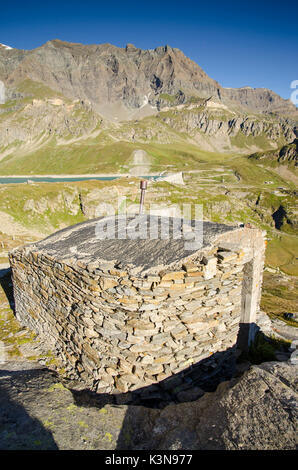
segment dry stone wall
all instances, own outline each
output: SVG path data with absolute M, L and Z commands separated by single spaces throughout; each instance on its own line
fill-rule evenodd
M 81 379 L 99 393 L 120 394 L 141 390 L 145 387 L 166 384 L 169 377 L 183 375 L 183 371 L 190 371 L 205 360 L 221 353 L 230 354 L 235 348 L 243 311 L 243 296 L 247 298 L 247 285 L 243 281 L 243 274 L 251 257 L 251 240 L 246 244 L 227 243 L 226 236 L 200 251 L 175 263 L 175 268 L 167 265 L 157 273 L 137 274 L 127 266 L 115 267 L 113 262 L 104 263 L 58 260 L 42 250 L 38 251 L 30 245 L 16 250 L 9 255 L 12 268 L 16 314 L 19 321 L 38 333 L 57 353 L 68 369 L 71 376 Z M 179 393 L 187 387 L 180 379 L 174 393 Z M 235 238 L 235 234 L 229 234 L 229 240 Z

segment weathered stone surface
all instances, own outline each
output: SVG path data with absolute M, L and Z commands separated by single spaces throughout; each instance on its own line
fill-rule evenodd
M 185 240 L 182 238 L 176 240 L 170 237 L 169 239 L 148 239 L 146 240 L 138 239 L 138 250 L 135 249 L 136 240 L 127 238 L 125 239 L 112 239 L 98 240 L 98 243 L 94 243 L 96 226 L 103 220 L 99 218 L 82 223 L 75 226 L 64 229 L 50 236 L 45 240 L 33 245 L 32 249 L 36 251 L 42 251 L 58 259 L 63 260 L 71 258 L 81 262 L 84 267 L 84 258 L 97 260 L 99 266 L 102 259 L 103 266 L 107 265 L 107 261 L 111 261 L 116 265 L 121 262 L 130 264 L 132 266 L 151 267 L 155 265 L 166 266 L 191 254 L 190 250 L 185 250 Z M 237 227 L 208 222 L 204 222 L 203 231 L 204 234 L 203 247 L 208 246 L 217 236 L 230 231 L 239 230 Z M 142 215 L 136 219 L 146 227 L 149 227 L 150 223 L 156 223 L 160 226 L 163 217 Z M 116 234 L 121 228 L 118 218 L 116 216 L 115 223 Z M 135 217 L 128 217 L 128 223 L 134 222 Z M 173 225 L 174 219 L 170 218 L 170 230 Z M 108 269 L 114 269 L 110 265 Z M 194 248 L 193 252 L 198 251 Z M 194 227 L 194 220 L 192 224 Z
M 104 289 L 104 290 L 112 288 L 118 285 L 118 281 L 112 278 L 102 278 L 100 282 L 102 289 Z
M 203 271 L 204 279 L 208 280 L 212 278 L 216 275 L 217 265 L 217 259 L 214 257 L 204 257 L 203 260 L 204 268 L 203 266 Z
M 196 263 L 192 262 L 188 261 L 190 262 L 183 263 L 182 268 L 188 273 L 198 272 L 200 268 L 198 266 Z
M 230 252 L 226 251 L 219 251 L 217 256 L 218 256 L 219 261 L 222 263 L 230 262 L 238 258 L 237 253 Z
M 185 275 L 185 272 L 183 271 L 171 271 L 173 272 L 160 273 L 160 274 L 162 281 L 175 280 L 183 279 Z
M 197 281 L 198 279 L 204 275 L 205 274 L 201 271 L 190 271 L 192 272 L 187 272 L 186 276 L 184 280 L 186 282 L 188 281 L 186 280 L 191 280 L 193 282 Z

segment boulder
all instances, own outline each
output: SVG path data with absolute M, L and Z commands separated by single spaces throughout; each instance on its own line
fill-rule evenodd
M 297 445 L 297 427 L 298 421 L 297 398 L 297 367 L 288 363 L 268 362 L 257 366 L 253 366 L 239 378 L 220 384 L 215 392 L 206 394 L 195 402 L 169 405 L 158 413 L 148 435 L 144 435 L 144 429 L 141 433 L 141 441 L 137 439 L 140 432 L 133 424 L 142 422 L 141 416 L 147 413 L 143 407 L 130 407 L 127 411 L 124 425 L 136 431 L 131 433 L 134 437 L 134 442 L 130 444 L 130 449 L 181 450 L 277 450 L 295 449 Z M 149 414 L 144 421 L 148 423 Z M 149 417 L 153 418 L 152 409 Z

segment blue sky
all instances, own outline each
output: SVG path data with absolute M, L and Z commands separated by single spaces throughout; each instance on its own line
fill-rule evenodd
M 58 39 L 86 44 L 103 43 L 108 42 L 123 48 L 127 43 L 133 43 L 138 47 L 148 49 L 167 44 L 179 48 L 189 57 L 200 65 L 208 75 L 217 80 L 222 86 L 229 87 L 249 86 L 270 88 L 285 98 L 290 98 L 291 92 L 290 83 L 298 78 L 298 1 L 286 1 L 275 2 L 264 0 L 244 2 L 239 1 L 191 1 L 187 0 L 175 1 L 123 1 L 79 0 L 56 1 L 15 0 L 11 2 L 1 2 L 0 17 L 0 42 L 21 49 L 33 49 L 52 39 Z

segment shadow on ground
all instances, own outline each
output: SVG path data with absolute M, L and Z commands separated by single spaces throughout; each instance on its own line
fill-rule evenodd
M 128 405 L 125 417 L 117 441 L 117 450 L 132 449 L 135 442 L 141 442 L 148 438 L 152 425 L 148 421 L 152 415 L 157 415 L 154 411 L 160 410 L 171 404 L 190 402 L 199 399 L 206 392 L 214 392 L 221 382 L 229 380 L 236 375 L 236 353 L 239 343 L 243 343 L 243 339 L 248 333 L 248 325 L 241 323 L 238 335 L 237 343 L 232 347 L 224 351 L 218 352 L 209 357 L 158 383 L 131 392 L 115 394 L 98 394 L 87 389 L 78 391 L 70 388 L 76 405 L 82 407 L 97 407 L 102 408 L 106 405 Z M 249 328 L 253 327 L 256 334 L 259 328 L 254 324 L 249 326 Z M 144 414 L 144 407 L 148 410 Z
M 185 403 L 197 400 L 207 392 L 214 392 L 221 382 L 229 380 L 237 375 L 236 362 L 236 352 L 240 350 L 253 329 L 255 334 L 260 330 L 256 324 L 240 324 L 237 341 L 234 346 L 224 351 L 217 352 L 162 381 L 127 393 L 112 394 L 98 394 L 87 388 L 83 390 L 76 389 L 74 382 L 64 379 L 63 383 L 71 393 L 70 398 L 74 405 L 87 410 L 84 414 L 88 415 L 88 410 L 100 410 L 109 404 L 117 415 L 116 420 L 121 429 L 114 430 L 115 443 L 113 448 L 121 450 L 127 450 L 135 448 L 142 448 L 143 443 L 150 441 L 154 421 L 162 409 L 171 404 Z M 55 443 L 52 432 L 40 420 L 33 417 L 42 415 L 41 407 L 47 408 L 46 399 L 50 407 L 55 405 L 48 396 L 43 403 L 38 401 L 39 391 L 43 385 L 52 381 L 61 382 L 61 377 L 56 376 L 53 380 L 53 372 L 47 369 L 35 370 L 0 370 L 0 449 L 58 449 L 59 442 Z M 10 269 L 0 277 L 0 282 L 12 309 L 14 308 L 13 295 Z M 40 407 L 36 415 L 32 410 L 33 400 Z M 117 408 L 121 405 L 129 405 L 125 409 L 118 413 Z M 97 418 L 91 424 L 96 432 L 98 424 Z M 76 429 L 76 439 L 80 439 L 80 430 Z M 68 422 L 68 431 L 74 432 Z M 72 441 L 73 449 L 77 442 Z M 60 423 L 62 433 L 64 424 Z
M 33 381 L 41 385 L 49 373 L 47 370 L 36 369 L 38 370 L 0 370 L 0 450 L 24 450 L 31 449 L 54 450 L 58 448 L 53 438 L 51 431 L 45 428 L 43 424 L 37 419 L 31 416 L 27 411 L 22 401 L 29 402 L 32 391 L 27 384 Z M 36 389 L 34 393 L 39 393 Z
M 21 450 L 34 449 L 53 450 L 58 448 L 53 438 L 51 431 L 44 426 L 40 420 L 30 415 L 28 403 L 33 403 L 35 398 L 38 403 L 38 391 L 51 373 L 48 369 L 31 369 L 32 365 L 27 361 L 21 361 L 16 363 L 13 361 L 5 362 L 0 358 L 0 450 Z M 0 269 L 0 284 L 7 299 L 11 309 L 14 310 L 14 303 L 11 268 L 6 269 Z M 18 370 L 25 366 L 25 370 Z
M 0 285 L 2 288 L 6 296 L 9 303 L 11 309 L 14 310 L 14 301 L 13 292 L 12 277 L 12 273 L 11 268 L 6 268 L 8 269 L 0 269 Z

